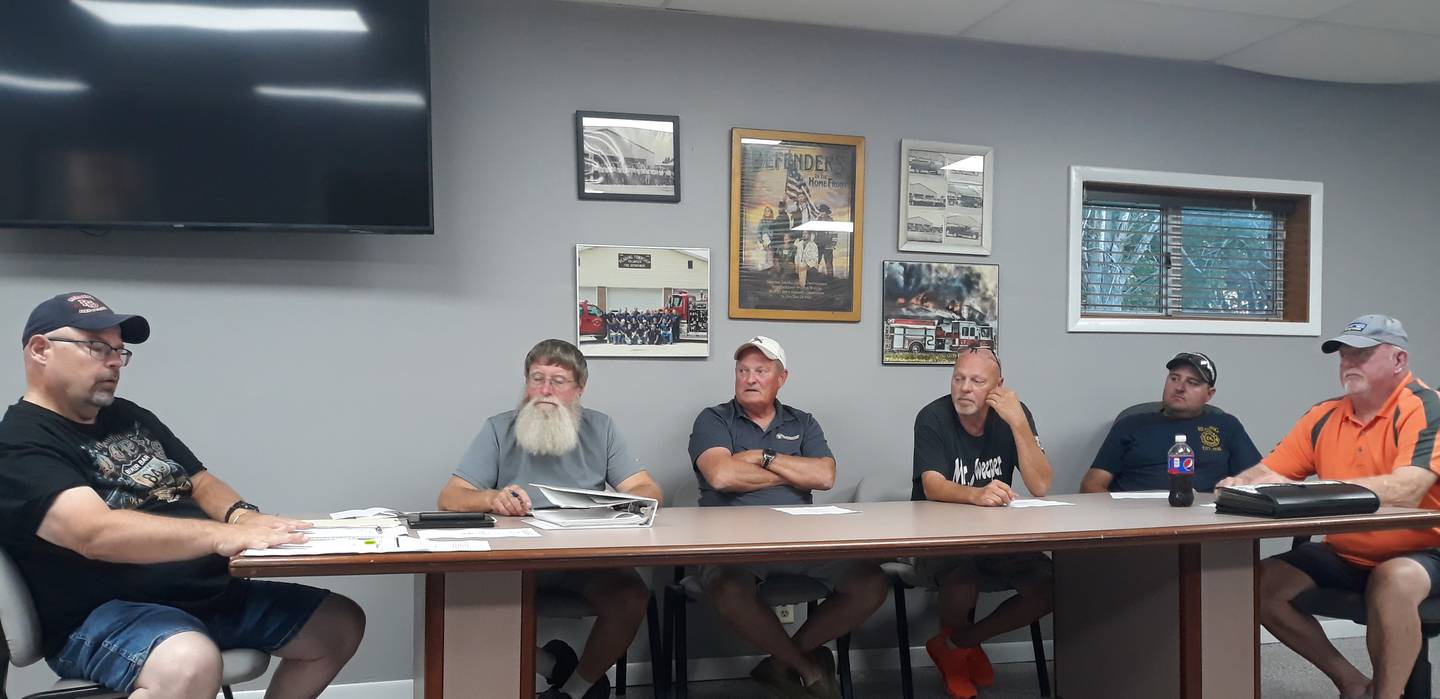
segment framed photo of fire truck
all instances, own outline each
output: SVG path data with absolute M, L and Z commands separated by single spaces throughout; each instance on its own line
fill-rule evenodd
M 906 139 L 901 142 L 899 229 L 898 249 L 903 252 L 990 255 L 992 242 L 992 212 L 993 151 L 990 147 L 920 141 Z
M 864 138 L 862 137 L 732 128 L 729 283 L 729 317 L 739 318 L 858 322 L 860 318 L 863 202 L 864 198 Z
M 576 244 L 576 344 L 587 357 L 709 357 L 708 313 L 710 286 L 709 248 L 644 247 Z
M 676 203 L 680 201 L 679 132 L 678 116 L 585 111 L 577 111 L 575 116 L 578 196 L 583 200 L 613 200 Z
M 882 280 L 882 364 L 947 365 L 954 362 L 957 351 L 970 346 L 987 346 L 998 351 L 998 265 L 931 262 L 884 261 Z

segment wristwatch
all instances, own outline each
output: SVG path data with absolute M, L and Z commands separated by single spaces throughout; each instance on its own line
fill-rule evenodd
M 231 523 L 231 519 L 238 510 L 247 510 L 258 513 L 260 512 L 259 508 L 255 505 L 243 500 L 238 500 L 227 509 L 223 520 L 226 524 Z
M 771 464 L 778 454 L 775 450 L 767 448 L 763 450 L 762 465 L 761 463 L 762 468 L 769 470 Z

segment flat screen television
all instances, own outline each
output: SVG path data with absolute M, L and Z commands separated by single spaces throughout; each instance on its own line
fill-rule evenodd
M 433 233 L 427 1 L 414 0 L 7 0 L 0 2 L 0 228 L 65 227 L 99 231 L 124 228 Z

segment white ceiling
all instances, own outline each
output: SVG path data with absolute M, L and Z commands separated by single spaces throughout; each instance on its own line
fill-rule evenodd
M 1329 81 L 1369 83 L 1440 82 L 1440 0 L 572 0 L 582 2 L 906 33 L 933 35 L 1045 47 L 1206 62 L 1280 76 Z

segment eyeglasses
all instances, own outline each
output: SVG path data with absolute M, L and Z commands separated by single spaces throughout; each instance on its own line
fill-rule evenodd
M 85 348 L 91 357 L 102 362 L 108 362 L 112 355 L 118 355 L 120 359 L 120 364 L 123 368 L 128 365 L 133 355 L 132 351 L 128 349 L 117 349 L 100 340 L 82 340 L 61 338 L 45 337 L 49 341 L 75 344 Z
M 991 345 L 968 345 L 962 347 L 957 350 L 957 354 L 962 353 L 974 353 L 987 352 L 993 355 L 998 367 L 1001 365 L 998 353 Z
M 546 375 L 537 372 L 532 374 L 527 377 L 527 382 L 530 386 L 539 387 L 548 382 L 553 389 L 562 390 L 577 382 L 566 377 L 557 375 L 552 377 L 546 377 Z

